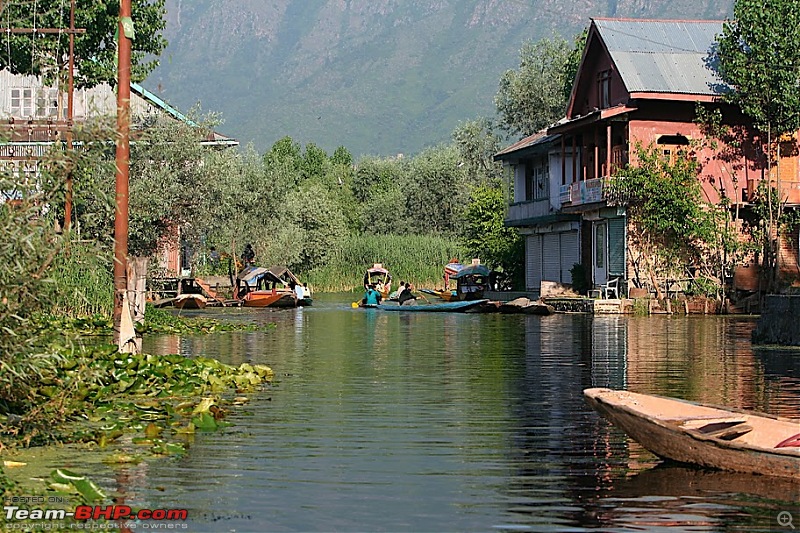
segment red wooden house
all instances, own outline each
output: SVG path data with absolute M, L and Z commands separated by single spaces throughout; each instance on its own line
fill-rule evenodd
M 727 196 L 735 212 L 746 213 L 758 183 L 766 177 L 766 164 L 749 137 L 746 118 L 733 106 L 723 103 L 720 96 L 728 89 L 714 69 L 710 53 L 723 26 L 721 21 L 692 21 L 593 19 L 564 120 L 496 154 L 513 175 L 515 196 L 505 223 L 518 227 L 526 237 L 526 287 L 537 292 L 542 281 L 571 282 L 570 271 L 575 263 L 582 264 L 595 287 L 618 277 L 624 290 L 635 277 L 626 231 L 627 223 L 625 208 L 608 200 L 606 184 L 611 176 L 628 163 L 635 144 L 653 145 L 667 158 L 705 136 L 696 122 L 697 103 L 720 108 L 725 124 L 744 130 L 742 151 L 730 157 L 721 157 L 724 147 L 695 149 L 702 166 L 700 178 L 705 198 L 712 204 Z M 781 163 L 773 168 L 773 187 L 780 171 L 780 193 L 788 208 L 800 207 L 800 176 L 798 172 L 797 135 L 783 143 Z M 798 274 L 797 233 L 782 240 L 784 275 Z

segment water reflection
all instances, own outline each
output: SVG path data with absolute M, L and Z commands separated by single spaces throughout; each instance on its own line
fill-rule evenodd
M 149 507 L 189 507 L 193 531 L 362 531 L 485 531 L 490 529 L 544 531 L 737 531 L 770 530 L 777 512 L 794 504 L 796 492 L 760 490 L 775 484 L 758 479 L 660 466 L 657 460 L 587 408 L 580 393 L 585 387 L 604 386 L 664 394 L 794 416 L 800 414 L 800 380 L 796 366 L 753 353 L 748 340 L 753 321 L 729 318 L 591 317 L 580 315 L 528 316 L 398 313 L 350 309 L 347 297 L 304 309 L 236 315 L 237 319 L 277 323 L 275 330 L 149 340 L 148 350 L 212 356 L 231 363 L 256 362 L 271 365 L 279 378 L 272 390 L 254 397 L 246 410 L 232 418 L 238 424 L 220 434 L 198 434 L 191 453 L 182 458 L 150 464 L 146 483 L 129 488 L 128 500 Z

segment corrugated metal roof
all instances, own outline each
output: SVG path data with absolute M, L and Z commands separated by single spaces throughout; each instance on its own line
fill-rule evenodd
M 545 128 L 536 133 L 522 139 L 498 152 L 494 157 L 497 159 L 501 156 L 520 151 L 538 145 L 547 143 L 554 140 L 559 136 L 555 135 L 548 135 Z
M 692 21 L 593 19 L 595 24 L 628 91 L 714 95 L 722 94 L 726 90 L 726 86 L 715 70 L 709 64 L 712 49 L 722 29 L 722 21 Z

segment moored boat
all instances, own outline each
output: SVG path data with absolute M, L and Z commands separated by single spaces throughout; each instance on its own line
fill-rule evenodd
M 472 300 L 468 301 L 445 302 L 433 304 L 403 305 L 381 304 L 378 308 L 382 310 L 390 311 L 411 312 L 465 312 L 472 308 L 479 306 L 488 300 Z
M 456 280 L 456 294 L 452 296 L 452 300 L 476 300 L 483 299 L 484 292 L 489 290 L 490 286 L 489 279 L 491 271 L 488 267 L 480 263 L 479 259 L 473 259 L 471 265 L 465 266 L 457 271 L 452 277 Z
M 236 278 L 234 295 L 241 305 L 247 307 L 297 307 L 297 298 L 294 291 L 285 286 L 284 282 L 268 269 L 262 267 L 248 266 L 241 270 Z
M 524 297 L 521 297 L 508 302 L 504 302 L 499 305 L 498 310 L 500 313 L 513 314 L 522 314 L 547 315 L 553 314 L 555 312 L 554 307 L 539 301 L 534 301 Z
M 191 293 L 185 293 L 177 296 L 172 300 L 172 304 L 175 308 L 182 309 L 204 309 L 208 303 L 208 299 L 201 294 Z
M 302 283 L 298 277 L 291 271 L 286 266 L 272 266 L 268 269 L 272 274 L 282 281 L 285 287 L 291 288 L 292 284 L 303 287 L 303 298 L 298 299 L 297 304 L 299 306 L 310 306 L 313 302 L 311 291 L 307 284 Z
M 584 389 L 585 398 L 592 408 L 657 456 L 679 462 L 724 470 L 784 477 L 799 478 L 800 469 L 800 421 L 745 410 L 712 406 L 671 398 L 603 388 Z

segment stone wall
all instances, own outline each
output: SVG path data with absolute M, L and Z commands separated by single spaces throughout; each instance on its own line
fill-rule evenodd
M 800 346 L 800 295 L 771 295 L 766 297 L 761 315 L 752 336 L 752 343 L 757 344 L 773 344 L 789 346 Z

